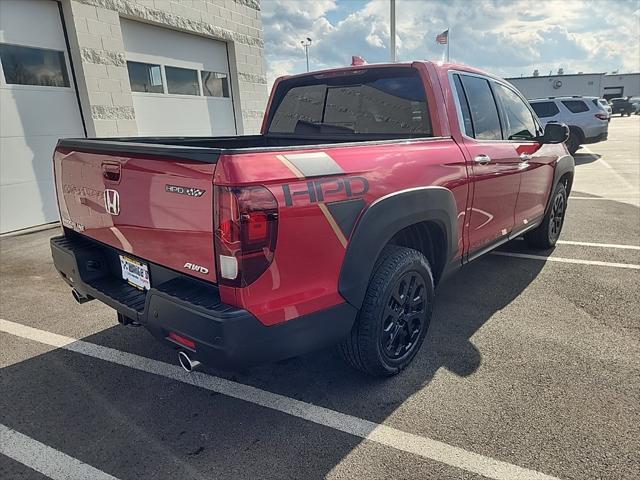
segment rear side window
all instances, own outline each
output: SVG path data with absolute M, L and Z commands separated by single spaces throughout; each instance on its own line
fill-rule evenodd
M 502 133 L 496 103 L 488 81 L 483 78 L 461 75 L 462 82 L 467 98 L 473 124 L 475 138 L 481 140 L 502 140 Z
M 533 140 L 536 136 L 536 125 L 531 112 L 525 103 L 515 92 L 501 84 L 494 83 L 494 88 L 497 96 L 500 100 L 506 117 L 505 136 L 506 140 Z
M 382 69 L 368 69 L 335 76 L 325 76 L 304 77 L 283 82 L 280 87 L 285 91 L 276 92 L 275 104 L 268 132 L 274 134 L 328 135 L 333 134 L 378 134 L 394 136 L 431 136 L 432 132 L 424 87 L 417 71 L 411 68 L 386 68 Z
M 458 102 L 461 108 L 462 118 L 464 126 L 465 134 L 470 137 L 475 137 L 471 115 L 466 97 L 459 75 L 454 75 L 454 81 Z
M 589 111 L 589 107 L 584 101 L 580 100 L 563 100 L 562 102 L 565 107 L 573 113 L 580 113 Z
M 559 112 L 557 105 L 553 102 L 536 102 L 531 104 L 532 108 L 536 113 L 539 118 L 543 118 L 550 117 L 557 115 Z

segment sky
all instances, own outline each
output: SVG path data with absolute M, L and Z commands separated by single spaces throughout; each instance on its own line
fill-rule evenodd
M 396 0 L 397 59 L 401 61 L 420 60 L 442 60 L 445 47 L 435 42 L 435 36 L 448 28 L 450 32 L 450 61 L 471 65 L 504 77 L 530 76 L 536 68 L 542 76 L 563 69 L 564 73 L 592 72 L 640 72 L 640 0 Z M 265 44 L 265 57 L 269 88 L 278 76 L 306 71 L 305 52 L 300 42 L 307 37 L 311 37 L 310 64 L 312 70 L 350 65 L 352 55 L 359 55 L 370 63 L 389 61 L 389 0 L 262 0 L 261 5 Z

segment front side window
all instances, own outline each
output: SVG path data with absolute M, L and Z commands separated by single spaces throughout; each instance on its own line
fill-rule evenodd
M 168 93 L 172 94 L 193 95 L 199 95 L 199 87 L 197 71 L 189 69 L 165 66 L 165 71 Z
M 378 134 L 396 136 L 431 136 L 432 132 L 424 87 L 417 71 L 410 68 L 382 68 L 378 69 L 366 69 L 334 76 L 309 76 L 293 80 L 287 89 L 286 81 L 280 86 L 285 91 L 276 93 L 276 103 L 269 128 L 269 133 L 320 135 L 325 134 Z
M 226 73 L 213 72 L 205 71 L 201 71 L 201 77 L 203 89 L 203 93 L 205 96 L 218 97 L 223 97 L 228 98 L 230 95 L 228 77 Z
M 496 103 L 488 81 L 482 78 L 464 75 L 461 75 L 462 83 L 466 94 L 473 123 L 473 127 L 476 139 L 483 140 L 502 140 L 502 132 Z
M 570 111 L 573 113 L 580 113 L 589 111 L 589 108 L 584 101 L 580 100 L 570 100 L 566 101 L 562 101 L 563 105 Z
M 70 87 L 64 53 L 61 51 L 5 44 L 0 44 L 0 59 L 4 74 L 6 84 L 63 87 Z
M 539 102 L 531 103 L 532 108 L 536 113 L 539 118 L 543 118 L 552 117 L 558 114 L 559 110 L 555 102 L 547 101 L 549 102 Z
M 128 73 L 132 92 L 163 93 L 163 83 L 160 65 L 150 64 L 138 62 L 127 61 Z
M 497 96 L 500 100 L 506 117 L 505 135 L 503 136 L 508 140 L 533 140 L 536 136 L 536 126 L 531 112 L 522 99 L 513 91 L 509 88 L 499 83 L 494 83 L 494 88 Z

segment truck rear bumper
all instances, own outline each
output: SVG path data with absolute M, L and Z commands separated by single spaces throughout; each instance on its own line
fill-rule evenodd
M 145 326 L 158 340 L 175 349 L 190 351 L 191 357 L 203 363 L 222 369 L 232 370 L 270 361 L 288 358 L 337 343 L 347 336 L 356 318 L 357 310 L 347 302 L 273 326 L 265 326 L 248 311 L 221 303 L 217 286 L 165 269 L 158 265 L 150 264 L 152 288 L 146 292 L 136 289 L 120 277 L 118 254 L 122 252 L 81 236 L 80 235 L 53 237 L 50 241 L 54 265 L 65 281 L 81 295 L 94 298 L 110 306 L 123 315 Z M 191 349 L 168 338 L 171 332 L 193 341 L 196 345 Z

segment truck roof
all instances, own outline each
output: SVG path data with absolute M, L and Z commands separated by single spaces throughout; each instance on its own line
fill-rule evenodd
M 391 63 L 387 62 L 379 63 L 369 63 L 362 65 L 348 66 L 300 73 L 292 75 L 285 75 L 277 78 L 276 82 L 287 79 L 301 78 L 307 76 L 329 75 L 342 72 L 355 71 L 366 69 L 378 68 L 401 67 L 411 67 L 417 64 L 427 64 L 440 71 L 457 70 L 483 75 L 494 78 L 500 79 L 502 78 L 485 71 L 460 63 L 456 63 L 436 62 L 428 60 L 418 60 L 414 61 L 399 62 Z

